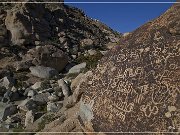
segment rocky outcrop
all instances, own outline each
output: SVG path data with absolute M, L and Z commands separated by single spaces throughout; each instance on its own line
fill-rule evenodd
M 16 45 L 31 44 L 32 44 L 36 41 L 41 41 L 45 40 L 51 36 L 51 28 L 50 28 L 48 20 L 43 17 L 48 15 L 43 4 L 30 4 L 26 3 L 24 4 L 18 4 L 13 8 L 12 9 L 7 11 L 7 14 L 5 22 L 6 28 L 10 31 L 11 35 L 11 42 Z
M 107 132 L 180 132 L 179 122 L 180 108 L 179 103 L 180 95 L 179 91 L 180 57 L 179 49 L 180 37 L 179 33 L 180 23 L 180 5 L 176 4 L 160 17 L 144 25 L 133 32 L 125 36 L 120 40 L 121 46 L 116 46 L 102 58 L 93 74 L 83 83 L 81 85 L 79 90 L 85 93 L 82 96 L 80 108 L 81 124 L 85 127 L 86 131 Z
M 0 85 L 0 119 L 0 130 L 5 131 L 26 131 L 33 132 L 40 131 L 47 126 L 49 131 L 53 130 L 48 128 L 52 126 L 51 124 L 59 122 L 55 130 L 56 131 L 68 131 L 77 132 L 82 130 L 78 121 L 78 111 L 80 95 L 83 93 L 79 91 L 79 85 L 84 79 L 84 75 L 75 79 L 71 86 L 72 79 L 82 72 L 86 72 L 88 68 L 96 67 L 97 62 L 104 54 L 100 52 L 107 52 L 106 44 L 113 42 L 117 43 L 122 34 L 115 32 L 107 26 L 98 21 L 88 17 L 79 9 L 62 4 L 27 3 L 29 0 L 24 3 L 0 3 Z M 51 0 L 56 2 L 63 1 L 61 0 Z
M 61 50 L 52 45 L 46 45 L 44 46 L 38 46 L 35 48 L 29 50 L 24 58 L 24 61 L 32 61 L 32 64 L 37 65 L 42 65 L 42 66 L 55 68 L 56 70 L 61 71 L 64 69 L 68 62 L 68 56 Z

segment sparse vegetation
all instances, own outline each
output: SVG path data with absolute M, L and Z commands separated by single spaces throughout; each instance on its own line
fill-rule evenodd
M 98 51 L 96 54 L 91 56 L 92 55 L 83 56 L 85 55 L 81 55 L 77 58 L 76 62 L 77 60 L 77 64 L 78 63 L 86 62 L 87 65 L 85 70 L 88 70 L 96 67 L 98 63 L 98 61 L 104 56 L 101 54 L 102 53 Z
M 54 114 L 51 114 L 44 116 L 42 120 L 38 125 L 38 131 L 42 131 L 40 130 L 44 129 L 45 125 L 53 121 L 54 120 L 55 120 L 54 118 Z

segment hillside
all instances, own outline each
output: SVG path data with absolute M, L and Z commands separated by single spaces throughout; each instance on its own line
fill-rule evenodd
M 34 129 L 32 124 L 45 116 L 62 110 L 67 102 L 66 99 L 74 92 L 70 87 L 72 80 L 79 74 L 96 67 L 97 63 L 109 49 L 109 44 L 117 44 L 121 35 L 104 24 L 85 15 L 84 12 L 79 9 L 62 4 L 26 3 L 1 3 L 0 6 L 0 72 L 0 111 L 1 127 L 0 131 L 39 131 L 43 129 L 46 123 L 38 123 Z

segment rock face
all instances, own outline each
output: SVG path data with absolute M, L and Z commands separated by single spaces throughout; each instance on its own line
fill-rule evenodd
M 7 11 L 7 16 L 5 22 L 5 24 L 7 28 L 11 33 L 12 39 L 11 37 L 11 42 L 14 44 L 20 45 L 34 43 L 35 41 L 44 40 L 50 37 L 51 35 L 50 30 L 51 32 L 51 29 L 48 22 L 44 17 L 46 14 L 45 8 L 43 4 L 31 4 L 25 3 L 22 5 L 17 4 L 15 8 L 12 9 Z
M 59 71 L 63 70 L 66 65 L 68 62 L 68 58 L 63 51 L 59 49 L 52 45 L 47 45 L 43 46 L 39 46 L 35 48 L 29 50 L 25 57 L 26 61 L 28 60 L 32 60 L 32 63 L 35 65 L 40 65 L 48 67 L 50 67 L 54 68 Z
M 105 56 L 98 65 L 97 69 L 93 71 L 93 75 L 89 76 L 87 81 L 81 84 L 80 91 L 84 91 L 81 101 L 80 112 L 81 122 L 87 131 L 116 132 L 116 131 L 131 132 L 179 132 L 180 130 L 179 123 L 180 125 L 180 95 L 179 90 L 180 82 L 179 78 L 180 72 L 180 34 L 179 36 L 180 28 L 180 5 L 176 4 L 170 8 L 167 12 L 158 18 L 144 25 L 120 40 L 122 46 L 116 46 L 108 53 Z

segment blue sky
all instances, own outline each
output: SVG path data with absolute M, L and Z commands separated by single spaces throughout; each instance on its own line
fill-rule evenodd
M 143 24 L 159 16 L 167 10 L 172 4 L 173 3 L 149 4 L 122 4 L 99 4 L 95 3 L 91 4 L 84 4 L 72 3 L 68 3 L 68 5 L 74 6 L 79 8 L 81 9 L 90 17 L 97 19 L 111 27 L 113 29 L 122 33 L 129 32 L 133 31 L 134 30 Z M 176 0 L 65 0 L 65 2 L 98 2 L 125 2 L 173 2 Z

